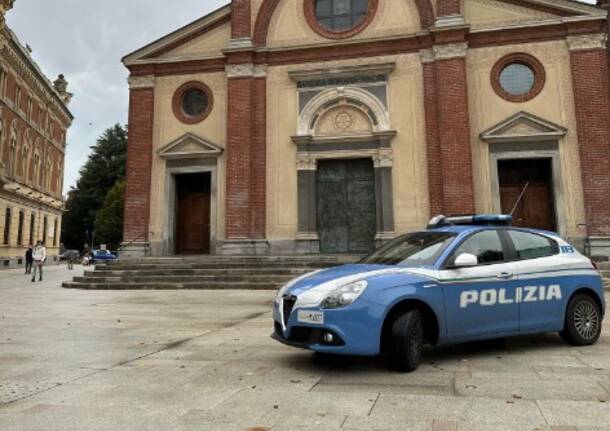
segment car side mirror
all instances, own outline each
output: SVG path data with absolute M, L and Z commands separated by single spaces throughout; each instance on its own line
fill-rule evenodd
M 460 268 L 473 267 L 478 265 L 478 259 L 475 255 L 468 253 L 464 253 L 460 255 L 455 259 L 454 265 L 456 268 Z

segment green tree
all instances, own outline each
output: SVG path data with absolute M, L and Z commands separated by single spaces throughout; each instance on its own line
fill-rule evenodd
M 101 209 L 108 193 L 115 184 L 125 178 L 125 173 L 127 142 L 127 129 L 118 124 L 106 130 L 98 140 L 95 146 L 91 147 L 92 151 L 87 161 L 80 171 L 80 177 L 76 185 L 69 191 L 66 206 L 66 212 L 63 219 L 62 230 L 62 242 L 70 249 L 82 249 L 84 243 L 91 243 L 95 225 L 97 212 Z
M 108 192 L 102 208 L 97 212 L 95 224 L 95 239 L 98 244 L 107 244 L 109 248 L 113 250 L 119 247 L 123 236 L 123 215 L 124 203 L 125 181 L 118 181 L 112 189 Z

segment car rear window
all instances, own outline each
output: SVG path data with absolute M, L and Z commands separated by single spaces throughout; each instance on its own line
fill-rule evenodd
M 548 238 L 541 235 L 526 232 L 516 231 L 509 231 L 509 235 L 514 245 L 518 258 L 523 260 L 526 259 L 533 259 L 557 255 L 558 251 L 557 243 Z

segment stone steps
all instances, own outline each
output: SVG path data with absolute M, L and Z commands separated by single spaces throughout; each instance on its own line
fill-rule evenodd
M 89 280 L 85 282 L 67 282 L 62 285 L 65 288 L 72 289 L 95 290 L 266 290 L 275 291 L 279 289 L 283 283 L 273 283 L 231 282 L 213 282 L 207 283 L 196 281 L 176 283 L 162 282 L 93 282 Z
M 305 268 L 213 268 L 209 269 L 159 269 L 115 270 L 93 271 L 85 271 L 84 277 L 111 277 L 134 276 L 202 276 L 215 275 L 219 276 L 234 275 L 246 276 L 253 275 L 271 275 L 293 277 L 303 273 Z
M 150 258 L 139 260 L 129 260 L 96 265 L 94 269 L 85 272 L 84 276 L 75 278 L 72 282 L 63 283 L 64 288 L 110 290 L 178 289 L 203 289 L 218 290 L 239 289 L 262 290 L 276 290 L 291 279 L 315 270 L 356 262 L 359 256 L 297 256 L 275 257 L 211 257 L 169 258 Z
M 338 262 L 323 262 L 319 264 L 307 263 L 300 263 L 282 262 L 269 264 L 261 263 L 195 263 L 191 264 L 185 263 L 181 264 L 177 263 L 167 264 L 148 264 L 150 263 L 134 264 L 100 265 L 95 267 L 95 272 L 114 271 L 161 270 L 206 270 L 225 269 L 223 270 L 241 269 L 255 271 L 262 268 L 271 269 L 306 270 L 336 266 L 342 264 Z
M 274 283 L 274 284 L 287 282 L 303 273 L 285 276 L 248 274 L 246 275 L 190 275 L 139 275 L 135 277 L 131 275 L 115 276 L 101 276 L 75 277 L 73 282 L 83 283 L 90 282 L 109 282 L 114 283 L 125 282 L 152 283 L 156 282 L 179 283 L 187 283 L 193 281 L 194 278 L 202 283 L 215 282 L 229 283 L 246 282 Z

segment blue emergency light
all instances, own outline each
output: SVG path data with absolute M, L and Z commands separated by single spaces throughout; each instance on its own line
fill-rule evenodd
M 440 228 L 445 226 L 458 225 L 468 225 L 491 226 L 508 226 L 512 224 L 513 218 L 511 215 L 499 215 L 488 214 L 484 215 L 473 215 L 463 216 L 447 217 L 443 215 L 439 215 L 432 218 L 428 224 L 427 228 L 430 229 Z

